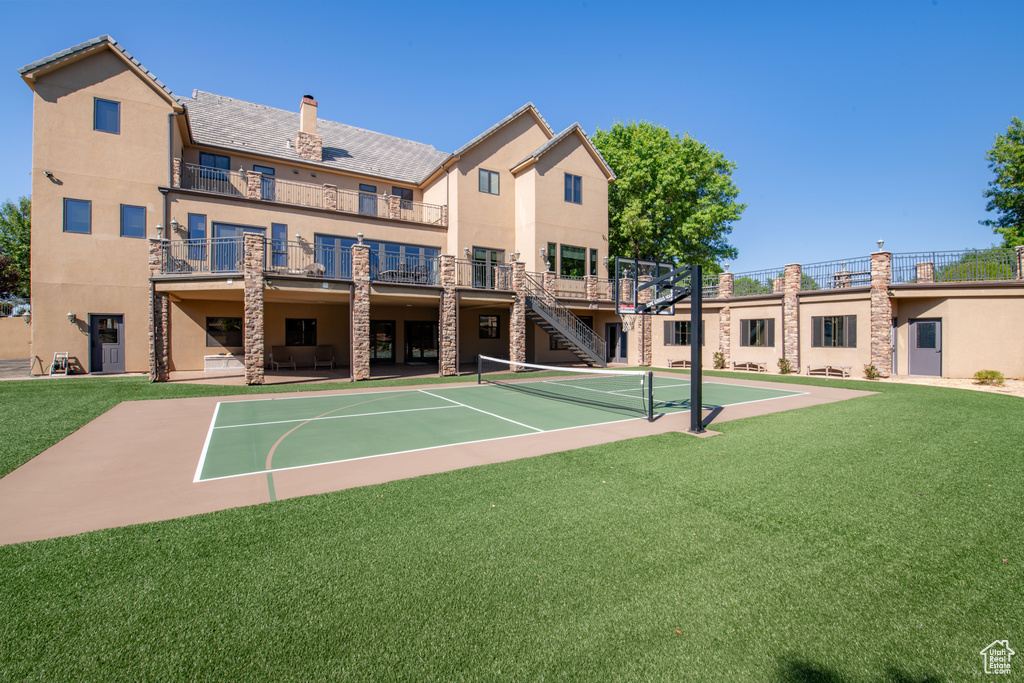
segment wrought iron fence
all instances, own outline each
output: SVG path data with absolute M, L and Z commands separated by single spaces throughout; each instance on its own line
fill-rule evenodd
M 161 251 L 161 273 L 178 275 L 193 274 L 201 274 L 238 273 L 242 272 L 243 238 L 239 237 L 200 239 L 172 240 L 163 243 Z
M 261 185 L 261 199 L 312 208 L 325 208 L 323 185 L 283 180 L 264 176 Z
M 496 264 L 479 261 L 461 260 L 456 260 L 456 286 L 461 287 L 467 287 L 477 289 L 496 290 L 507 291 L 512 289 L 512 270 L 509 264 Z
M 892 271 L 891 280 L 893 284 L 927 283 L 932 282 L 970 282 L 1014 280 L 1022 278 L 1021 265 L 1017 252 L 1011 248 L 992 248 L 981 250 L 969 250 L 938 252 L 901 253 L 892 255 Z
M 719 278 L 717 273 L 709 273 L 702 276 L 702 299 L 706 300 L 718 298 L 719 288 Z
M 573 277 L 557 277 L 554 281 L 553 292 L 557 297 L 569 299 L 586 299 L 587 297 L 585 278 Z
M 596 278 L 596 295 L 598 300 L 609 301 L 614 301 L 615 296 L 614 283 L 614 279 L 602 278 Z
M 203 166 L 196 164 L 183 164 L 182 186 L 186 189 L 191 189 L 214 193 L 222 195 L 244 197 L 247 193 L 247 180 L 244 172 L 226 170 Z
M 0 317 L 18 317 L 30 311 L 30 302 L 24 299 L 14 298 L 16 299 L 0 301 Z
M 266 271 L 272 273 L 331 279 L 351 280 L 352 276 L 351 247 L 334 244 L 315 244 L 305 241 L 268 240 L 269 248 L 266 253 Z
M 381 257 L 371 256 L 371 279 L 376 281 L 409 284 L 439 285 L 439 256 L 395 254 L 386 254 Z
M 784 273 L 784 268 L 772 269 L 735 274 L 733 281 L 733 296 L 738 297 L 771 294 L 776 291 L 774 281 L 782 277 Z
M 842 260 L 803 265 L 801 271 L 801 291 L 844 289 L 858 287 L 871 287 L 871 262 L 870 257 L 862 257 Z

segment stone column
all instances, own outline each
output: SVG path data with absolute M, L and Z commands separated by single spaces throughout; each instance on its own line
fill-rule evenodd
M 799 374 L 800 364 L 799 308 L 799 293 L 801 289 L 801 279 L 802 269 L 799 264 L 787 264 L 785 268 L 783 280 L 783 343 L 782 356 L 788 360 L 794 372 Z
M 890 376 L 892 369 L 891 363 L 892 345 L 892 303 L 888 293 L 891 280 L 891 252 L 876 252 L 871 255 L 871 313 L 870 317 L 871 333 L 870 361 L 883 377 Z
M 933 283 L 935 280 L 934 276 L 935 272 L 933 262 L 920 262 L 916 264 L 916 283 Z
M 598 284 L 597 277 L 589 275 L 585 277 L 585 286 L 586 296 L 590 309 L 597 309 L 599 300 L 598 289 Z
M 542 286 L 547 294 L 554 298 L 556 278 L 554 272 L 548 270 L 542 273 Z
M 648 367 L 653 364 L 652 345 L 652 314 L 642 314 L 639 318 L 635 327 L 639 332 L 638 343 L 639 361 L 641 366 Z M 637 291 L 637 305 L 651 302 L 653 292 L 651 288 Z M 652 276 L 638 276 L 638 286 L 652 280 Z
M 1017 266 L 1017 279 L 1024 279 L 1024 246 L 1018 246 L 1014 249 L 1016 250 Z
M 720 309 L 719 318 L 719 352 L 723 355 L 726 368 L 730 367 L 731 357 L 731 306 L 725 305 Z M 719 276 L 719 299 L 733 299 L 734 285 L 734 277 L 733 273 L 721 272 Z
M 265 380 L 264 367 L 265 360 L 264 327 L 264 287 L 265 239 L 263 235 L 254 233 L 244 233 L 243 240 L 244 313 L 244 359 L 246 385 L 263 385 Z
M 172 188 L 180 188 L 181 186 L 182 163 L 180 158 L 174 158 L 172 162 Z
M 458 375 L 457 355 L 458 341 L 457 316 L 456 278 L 455 256 L 451 255 L 440 255 L 440 284 L 442 288 L 440 295 L 439 325 L 440 347 L 440 376 Z
M 353 298 L 350 304 L 352 308 L 352 320 L 351 341 L 353 349 L 352 376 L 356 381 L 370 378 L 370 287 L 369 246 L 362 244 L 352 245 Z
M 158 293 L 151 289 L 149 308 L 150 319 L 149 324 L 149 376 L 151 382 L 166 382 L 169 378 L 168 366 L 169 343 L 169 300 L 166 294 Z M 159 239 L 149 239 L 149 266 L 151 278 L 160 274 L 162 261 L 163 247 L 166 241 Z
M 510 346 L 509 357 L 512 362 L 526 363 L 526 302 L 527 290 L 525 264 L 517 261 L 511 264 L 514 299 L 511 309 L 510 318 Z
M 441 207 L 441 225 L 446 226 L 448 225 L 448 207 L 449 206 L 445 205 Z
M 324 208 L 331 210 L 338 210 L 338 193 L 337 186 L 330 184 L 324 184 L 323 186 Z
M 388 205 L 388 218 L 397 220 L 401 218 L 401 200 L 399 196 L 395 195 L 384 195 Z
M 249 199 L 262 199 L 262 174 L 254 171 L 248 171 L 246 174 L 246 197 Z
M 785 286 L 785 276 L 781 277 L 775 278 L 772 279 L 772 293 L 780 293 L 784 292 Z

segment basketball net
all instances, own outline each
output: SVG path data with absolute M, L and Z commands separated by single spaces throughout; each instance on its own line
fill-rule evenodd
M 639 314 L 631 314 L 621 313 L 620 316 L 622 320 L 622 325 L 623 331 L 629 332 L 633 330 L 636 324 L 637 319 L 639 318 Z

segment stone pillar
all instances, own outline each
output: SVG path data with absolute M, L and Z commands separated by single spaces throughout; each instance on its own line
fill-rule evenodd
M 890 376 L 892 369 L 891 363 L 892 345 L 892 303 L 888 293 L 891 280 L 891 252 L 876 252 L 871 255 L 871 314 L 870 318 L 871 332 L 870 362 L 883 377 Z
M 653 365 L 652 344 L 652 314 L 642 314 L 639 319 L 634 329 L 638 330 L 638 349 L 640 365 L 646 367 Z M 651 288 L 637 291 L 637 305 L 651 302 L 653 292 Z M 638 286 L 652 280 L 652 276 L 638 276 Z
M 397 220 L 401 219 L 401 200 L 399 196 L 395 195 L 385 195 L 385 199 L 388 205 L 388 218 Z
M 554 272 L 548 270 L 542 273 L 542 281 L 541 283 L 545 291 L 552 296 L 554 296 L 556 279 Z
M 772 293 L 780 293 L 784 292 L 785 286 L 785 276 L 772 279 Z
M 799 303 L 799 294 L 801 287 L 801 279 L 802 269 L 799 264 L 789 264 L 785 266 L 783 292 L 783 343 L 782 356 L 788 360 L 794 372 L 799 373 L 800 369 Z
M 935 280 L 934 262 L 920 262 L 916 264 L 916 283 L 933 283 Z
M 451 255 L 440 255 L 440 284 L 442 288 L 440 295 L 439 326 L 440 346 L 440 376 L 458 375 L 457 353 L 458 345 L 456 275 L 455 257 Z
M 244 315 L 244 352 L 245 380 L 248 385 L 264 385 L 264 358 L 265 354 L 264 333 L 264 286 L 265 240 L 263 235 L 252 233 L 245 233 L 243 237 Z
M 174 158 L 172 162 L 172 188 L 181 188 L 181 183 L 182 163 L 180 158 Z
M 323 186 L 324 208 L 331 210 L 338 210 L 338 193 L 337 186 L 329 184 L 324 184 Z
M 370 378 L 370 270 L 369 247 L 363 244 L 352 245 L 353 297 L 351 302 L 352 310 L 352 320 L 351 341 L 353 349 L 352 376 L 356 381 Z
M 441 225 L 446 226 L 448 225 L 448 207 L 449 206 L 445 205 L 441 207 Z
M 166 294 L 156 292 L 152 289 L 149 304 L 149 377 L 151 382 L 166 382 L 169 378 L 168 366 L 169 343 L 169 300 Z M 149 266 L 151 278 L 159 274 L 161 270 L 164 240 L 158 239 L 149 239 Z
M 730 367 L 731 357 L 731 307 L 727 305 L 720 310 L 719 317 L 719 351 L 724 356 L 725 368 Z M 719 276 L 719 299 L 733 299 L 734 283 L 734 277 L 733 273 L 721 272 Z
M 262 174 L 254 171 L 248 171 L 246 174 L 246 197 L 249 199 L 262 199 Z
M 598 281 L 596 276 L 589 275 L 585 277 L 585 284 L 586 298 L 589 303 L 589 308 L 593 310 L 598 308 L 599 295 L 598 290 Z
M 1024 279 L 1024 246 L 1018 246 L 1014 249 L 1016 250 L 1017 266 L 1017 279 Z
M 510 346 L 509 357 L 512 362 L 526 363 L 526 304 L 527 288 L 525 268 L 525 263 L 517 261 L 511 264 L 514 297 L 510 315 Z

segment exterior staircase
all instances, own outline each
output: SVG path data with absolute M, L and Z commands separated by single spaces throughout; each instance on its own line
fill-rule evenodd
M 606 342 L 579 318 L 563 305 L 539 283 L 527 273 L 526 278 L 526 316 L 550 335 L 558 339 L 583 362 L 590 366 L 607 367 L 606 356 Z

